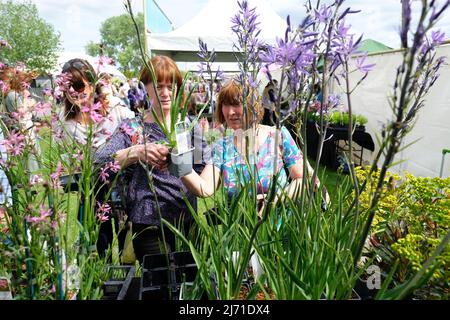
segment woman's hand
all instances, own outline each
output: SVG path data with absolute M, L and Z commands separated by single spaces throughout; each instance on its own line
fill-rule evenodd
M 135 163 L 141 162 L 146 163 L 161 170 L 166 170 L 168 166 L 168 157 L 169 151 L 167 147 L 163 145 L 152 143 L 148 143 L 146 144 L 135 145 L 128 148 L 117 151 L 114 157 L 120 164 L 122 168 L 124 168 Z
M 148 143 L 144 145 L 140 145 L 140 149 L 139 160 L 161 170 L 166 170 L 168 167 L 168 161 L 169 149 L 165 145 L 152 143 Z

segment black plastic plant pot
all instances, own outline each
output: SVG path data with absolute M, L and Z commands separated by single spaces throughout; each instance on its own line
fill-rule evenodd
M 161 268 L 163 267 L 168 268 L 170 264 L 170 258 L 165 254 L 152 254 L 150 255 L 145 255 L 143 258 L 143 263 L 142 267 L 147 270 L 155 268 Z M 169 264 L 168 266 L 168 262 L 169 260 Z
M 170 269 L 166 268 L 154 268 L 156 269 L 151 269 L 143 272 L 143 287 L 166 285 L 170 283 Z
M 126 296 L 135 273 L 135 266 L 108 266 L 107 270 L 109 277 L 107 281 L 103 284 L 104 300 L 124 300 Z
M 170 155 L 169 170 L 170 174 L 174 176 L 179 178 L 192 173 L 193 153 L 194 148 L 192 148 L 183 153 L 175 153 L 178 151 L 171 152 Z
M 177 283 L 188 282 L 194 282 L 198 271 L 196 264 L 189 264 L 191 265 L 186 265 L 175 269 L 176 281 Z
M 176 252 L 173 252 L 172 255 L 175 266 L 183 266 L 189 264 L 195 264 L 195 261 L 191 252 L 189 251 L 180 251 Z

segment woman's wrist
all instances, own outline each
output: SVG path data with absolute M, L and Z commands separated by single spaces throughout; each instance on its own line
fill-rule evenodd
M 126 167 L 132 164 L 137 162 L 141 159 L 142 151 L 142 145 L 135 145 L 128 148 L 117 151 L 114 156 L 113 156 L 115 160 L 119 162 L 122 168 Z

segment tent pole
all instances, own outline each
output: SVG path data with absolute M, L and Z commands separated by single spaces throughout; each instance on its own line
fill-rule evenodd
M 144 53 L 146 58 L 151 56 L 151 52 L 148 48 L 147 37 L 148 30 L 147 32 L 147 1 L 153 1 L 151 0 L 142 0 L 143 9 L 144 19 L 144 34 Z

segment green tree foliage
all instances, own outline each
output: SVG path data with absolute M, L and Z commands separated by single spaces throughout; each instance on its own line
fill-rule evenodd
M 7 41 L 11 45 L 12 49 L 6 49 L 2 51 L 2 61 L 11 64 L 21 60 L 28 68 L 45 73 L 50 71 L 56 65 L 57 59 L 57 52 L 60 47 L 60 33 L 56 32 L 53 26 L 40 17 L 36 5 L 28 1 L 19 2 L 10 0 L 4 1 L 0 1 L 0 37 Z
M 142 65 L 139 51 L 138 40 L 134 26 L 130 17 L 127 13 L 122 15 L 111 17 L 103 22 L 100 29 L 101 39 L 101 45 L 90 41 L 85 48 L 88 54 L 94 56 L 105 55 L 113 59 L 120 64 L 119 68 L 125 75 L 129 77 L 137 75 Z M 135 17 L 140 28 L 140 33 L 141 41 L 144 42 L 144 34 L 143 30 L 144 26 L 144 17 L 142 13 L 140 13 Z

